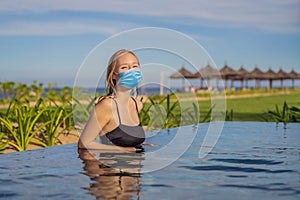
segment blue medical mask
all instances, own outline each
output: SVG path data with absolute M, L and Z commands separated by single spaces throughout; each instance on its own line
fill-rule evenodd
M 133 68 L 129 70 L 118 74 L 120 79 L 119 80 L 119 84 L 128 88 L 133 88 L 137 86 L 138 84 L 142 79 L 142 74 L 140 69 L 138 68 Z

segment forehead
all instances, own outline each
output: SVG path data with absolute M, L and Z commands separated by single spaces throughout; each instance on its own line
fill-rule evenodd
M 119 64 L 127 64 L 134 63 L 138 63 L 138 60 L 135 55 L 134 55 L 130 53 L 125 53 L 127 54 L 121 55 L 122 56 L 118 57 L 117 62 Z

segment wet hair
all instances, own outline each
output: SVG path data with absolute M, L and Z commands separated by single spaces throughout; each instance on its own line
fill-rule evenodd
M 136 55 L 131 51 L 124 49 L 120 49 L 122 50 L 119 50 L 112 55 L 108 63 L 106 77 L 107 84 L 108 84 L 106 88 L 106 92 L 107 96 L 112 95 L 115 91 L 116 81 L 113 77 L 114 72 L 115 74 L 116 69 L 116 65 L 118 58 L 129 53 L 133 55 L 138 59 Z

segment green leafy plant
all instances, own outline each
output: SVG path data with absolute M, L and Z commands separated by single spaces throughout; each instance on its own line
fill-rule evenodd
M 162 100 L 166 101 L 166 119 L 165 126 L 162 128 L 168 128 L 175 127 L 179 126 L 180 122 L 180 113 L 175 112 L 180 109 L 180 106 L 178 101 L 176 100 L 175 102 L 171 103 L 170 100 L 170 94 L 169 94 Z
M 275 111 L 268 111 L 268 112 L 273 118 L 277 125 L 280 123 L 278 122 L 283 122 L 284 126 L 284 128 L 286 128 L 286 124 L 287 124 L 289 120 L 289 115 L 288 117 L 289 112 L 288 111 L 288 107 L 286 102 L 284 102 L 282 110 L 280 110 L 278 105 L 276 103 L 275 107 Z
M 226 110 L 225 117 L 225 121 L 233 121 L 233 109 L 229 110 L 231 111 Z
M 178 101 L 171 103 L 170 99 L 170 95 L 168 93 L 168 95 L 161 97 L 155 96 L 151 96 L 147 99 L 151 102 L 148 104 L 144 104 L 143 108 L 140 113 L 140 118 L 141 124 L 148 127 L 148 130 L 174 127 L 179 126 L 180 122 L 180 114 L 176 113 L 176 109 L 177 111 L 179 109 L 179 105 Z
M 293 106 L 291 107 L 290 108 L 290 113 L 291 111 L 290 115 L 290 118 L 291 122 L 300 122 L 300 108 Z
M 73 98 L 73 99 L 75 103 L 73 109 L 73 116 L 72 116 L 74 120 L 79 127 L 76 128 L 82 128 L 87 121 L 90 115 L 92 109 L 95 105 L 95 99 L 97 98 L 91 99 L 88 102 L 88 104 L 83 103 L 77 99 L 75 98 Z
M 215 106 L 214 104 L 212 107 L 210 107 L 209 111 L 205 114 L 204 118 L 200 120 L 200 123 L 204 123 L 212 121 L 211 120 L 211 114 Z
M 43 114 L 41 116 L 41 120 L 44 124 L 44 126 L 43 131 L 38 134 L 38 139 L 41 143 L 39 144 L 45 147 L 48 146 L 53 146 L 57 144 L 61 144 L 60 139 L 59 141 L 59 136 L 66 131 L 69 127 L 65 126 L 63 126 L 66 120 L 67 119 L 68 119 L 72 116 L 72 112 L 65 114 L 65 108 L 63 107 L 54 106 L 50 105 L 46 105 L 46 101 L 42 101 L 42 110 L 44 110 Z
M 40 99 L 33 107 L 30 106 L 30 102 L 28 101 L 24 104 L 20 102 L 16 99 L 13 100 L 13 105 L 8 111 L 6 115 L 0 115 L 1 130 L 3 134 L 7 136 L 7 139 L 2 141 L 6 142 L 17 150 L 22 151 L 26 150 L 29 144 L 30 143 L 34 144 L 41 145 L 41 141 L 34 140 L 34 136 L 41 131 L 45 124 L 46 123 L 38 123 L 38 120 L 45 110 L 43 109 L 39 109 L 41 101 Z
M 300 109 L 294 106 L 290 108 L 289 107 L 285 101 L 283 105 L 282 109 L 279 109 L 279 107 L 276 103 L 275 108 L 275 110 L 273 111 L 269 110 L 268 112 L 276 123 L 277 127 L 280 122 L 281 122 L 284 124 L 284 128 L 286 128 L 287 123 L 292 122 L 299 122 L 300 120 Z
M 4 151 L 8 145 L 8 141 L 7 140 L 3 140 L 4 133 L 1 131 L 0 134 L 0 153 Z
M 178 101 L 173 99 L 173 93 L 165 96 L 152 96 L 148 97 L 149 103 L 144 103 L 143 109 L 141 110 L 140 117 L 141 124 L 148 127 L 146 128 L 149 130 L 160 128 L 167 128 L 176 127 L 184 125 L 188 125 L 200 123 L 207 122 L 211 121 L 211 114 L 214 107 L 213 105 L 201 120 L 200 117 L 199 107 L 196 103 L 192 103 L 192 107 L 189 107 L 182 110 Z M 171 98 L 173 101 L 172 103 Z
M 181 125 L 186 125 L 197 124 L 199 121 L 199 110 L 197 105 L 193 102 L 192 104 L 192 108 L 190 107 L 183 110 L 182 117 L 182 121 Z

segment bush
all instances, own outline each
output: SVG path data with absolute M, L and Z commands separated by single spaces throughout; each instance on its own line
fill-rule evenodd
M 279 107 L 276 103 L 275 108 L 275 110 L 274 111 L 270 110 L 268 112 L 274 120 L 275 121 L 277 125 L 281 122 L 284 124 L 284 128 L 286 128 L 287 123 L 292 122 L 300 122 L 300 109 L 294 106 L 290 107 L 287 105 L 286 100 L 283 105 L 282 109 L 279 109 Z

